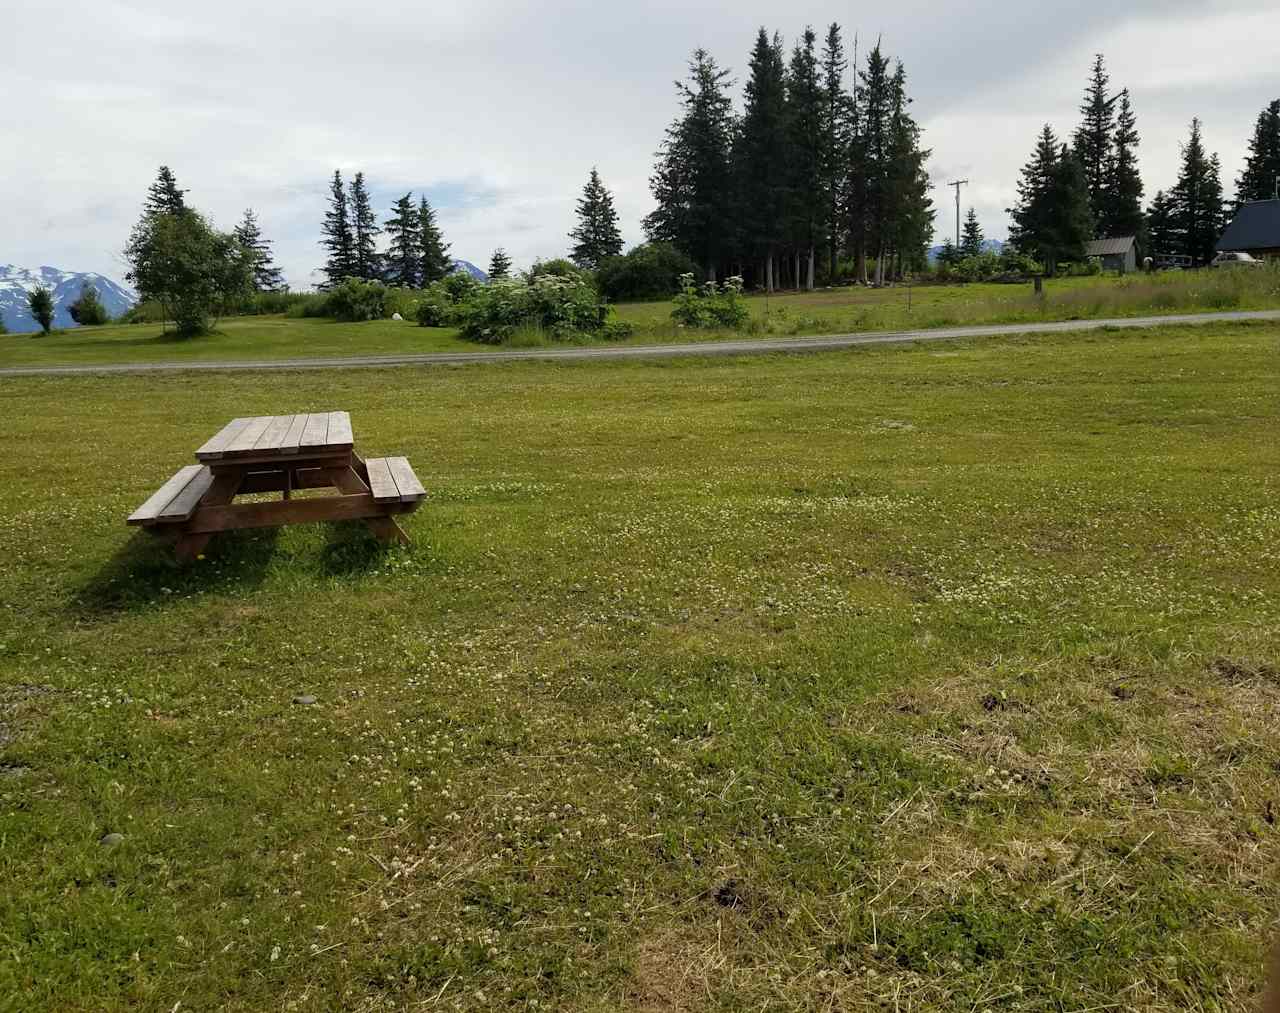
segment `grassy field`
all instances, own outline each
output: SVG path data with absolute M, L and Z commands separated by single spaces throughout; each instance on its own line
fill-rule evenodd
M 1125 278 L 1101 277 L 1049 280 L 1044 300 L 1035 297 L 1030 286 L 984 284 L 873 289 L 847 288 L 749 299 L 752 317 L 747 336 L 796 335 L 913 329 L 957 325 L 1032 322 L 1237 309 L 1280 309 L 1280 271 L 1240 272 L 1221 271 Z M 492 347 L 463 341 L 453 329 L 417 327 L 412 321 L 346 324 L 328 320 L 262 316 L 222 320 L 217 334 L 179 341 L 155 325 L 112 326 L 69 330 L 49 336 L 15 335 L 0 337 L 0 366 L 285 358 L 486 350 Z M 672 323 L 670 301 L 618 305 L 616 315 L 636 328 L 630 343 L 686 342 L 744 336 L 736 332 L 687 330 Z M 531 336 L 523 333 L 520 344 L 528 346 Z
M 4 380 L 8 452 L 0 466 L 0 1005 L 20 1010 L 787 1009 L 1247 1010 L 1258 993 L 1262 947 L 1276 925 L 1280 738 L 1280 327 L 1235 325 L 781 357 L 637 364 L 514 364 L 441 370 Z M 407 523 L 414 546 L 382 552 L 356 529 L 315 527 L 220 538 L 201 564 L 182 570 L 122 519 L 210 433 L 233 415 L 347 408 L 364 452 L 408 454 L 433 496 Z

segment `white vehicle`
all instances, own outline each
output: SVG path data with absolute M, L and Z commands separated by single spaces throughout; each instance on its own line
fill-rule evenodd
M 1209 266 L 1213 268 L 1242 266 L 1249 267 L 1262 267 L 1263 263 L 1245 252 L 1229 252 L 1225 251 L 1217 254 Z

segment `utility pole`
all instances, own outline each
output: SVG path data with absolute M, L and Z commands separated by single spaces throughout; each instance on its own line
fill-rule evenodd
M 969 183 L 967 179 L 948 183 L 947 185 L 955 188 L 956 194 L 955 200 L 956 202 L 956 248 L 959 249 L 961 242 L 961 232 L 960 187 Z

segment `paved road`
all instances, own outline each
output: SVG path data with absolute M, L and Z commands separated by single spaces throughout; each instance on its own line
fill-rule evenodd
M 171 362 L 0 368 L 0 376 L 218 371 L 233 370 L 285 370 L 346 369 L 411 365 L 431 366 L 535 360 L 568 361 L 636 359 L 690 356 L 718 356 L 821 351 L 867 345 L 904 343 L 986 337 L 1084 332 L 1106 328 L 1130 328 L 1243 321 L 1280 321 L 1280 310 L 1243 311 L 1037 323 L 940 328 L 910 331 L 855 333 L 792 338 L 746 339 L 677 344 L 575 347 L 483 352 L 466 352 L 255 360 Z

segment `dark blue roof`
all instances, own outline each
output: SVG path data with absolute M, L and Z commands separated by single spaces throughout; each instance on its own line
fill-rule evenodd
M 1280 198 L 1249 203 L 1242 206 L 1217 243 L 1218 251 L 1244 251 L 1262 249 L 1280 249 Z

